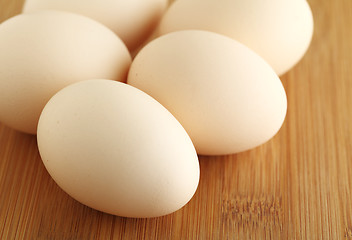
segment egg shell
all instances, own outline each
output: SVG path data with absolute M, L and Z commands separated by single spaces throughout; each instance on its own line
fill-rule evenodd
M 199 181 L 199 165 L 196 152 L 188 135 L 176 119 L 161 105 L 151 97 L 136 88 L 123 83 L 107 80 L 88 80 L 71 85 L 58 92 L 46 105 L 39 120 L 37 138 L 41 157 L 46 168 L 57 184 L 66 192 L 81 203 L 98 210 L 119 216 L 144 218 L 149 217 L 155 217 L 171 213 L 183 207 L 191 198 L 195 192 Z
M 31 14 L 22 14 L 14 17 L 0 24 L 0 121 L 11 127 L 24 132 L 35 134 L 40 113 L 48 100 L 58 91 L 69 84 L 83 80 L 94 78 L 103 78 L 121 81 L 126 81 L 128 69 L 131 63 L 131 57 L 125 45 L 113 32 L 101 24 L 84 16 L 65 12 L 53 11 L 44 11 Z
M 167 6 L 168 0 L 162 0 L 91 0 L 26 0 L 24 5 L 23 12 L 31 12 L 48 9 L 66 11 L 77 13 L 91 18 L 104 24 L 112 30 L 124 41 L 128 48 L 132 51 L 147 38 L 159 22 Z
M 216 32 L 230 37 L 246 45 L 264 58 L 274 69 L 279 76 L 285 73 L 298 63 L 308 49 L 313 33 L 313 19 L 311 10 L 307 1 L 303 0 L 292 0 L 288 1 L 278 0 L 248 0 L 244 1 L 240 0 L 177 0 L 170 7 L 161 21 L 159 34 L 163 35 L 174 31 L 190 29 L 198 29 Z
M 219 155 L 235 153 L 247 150 L 262 144 L 274 136 L 281 126 L 285 118 L 287 105 L 285 91 L 279 79 L 272 68 L 260 57 L 248 48 L 235 40 L 216 33 L 196 30 L 187 30 L 167 34 L 153 41 L 140 51 L 132 63 L 128 77 L 127 83 L 140 89 L 153 97 L 169 110 L 180 122 L 189 134 L 199 154 L 208 155 Z

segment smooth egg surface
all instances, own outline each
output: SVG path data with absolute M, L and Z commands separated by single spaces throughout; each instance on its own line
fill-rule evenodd
M 253 50 L 267 61 L 271 65 L 278 75 L 282 75 L 292 68 L 303 57 L 309 46 L 312 38 L 313 30 L 313 18 L 311 10 L 307 1 L 303 0 L 248 0 L 244 1 L 240 0 L 176 0 L 170 7 L 163 18 L 160 25 L 159 34 L 161 35 L 175 31 L 190 29 L 198 29 L 216 32 L 230 37 L 244 44 Z
M 131 51 L 132 51 L 148 37 L 159 22 L 167 6 L 168 0 L 102 0 L 26 0 L 23 9 L 24 12 L 31 12 L 46 9 L 68 11 L 84 15 L 102 23 L 116 33 L 124 42 Z
M 262 144 L 272 138 L 280 128 L 285 118 L 287 105 L 285 91 L 280 80 L 272 68 L 258 55 L 242 44 L 228 37 L 211 32 L 195 30 L 187 30 L 167 34 L 153 41 L 141 50 L 132 63 L 129 73 L 127 83 L 140 89 L 153 97 L 169 110 L 180 122 L 189 134 L 199 154 L 208 155 L 219 155 L 235 153 L 247 150 Z
M 131 57 L 125 45 L 114 33 L 103 25 L 86 17 L 72 13 L 55 11 L 42 11 L 34 13 L 18 15 L 0 24 L 0 121 L 11 127 L 24 132 L 35 134 L 39 117 L 42 110 L 47 101 L 58 91 L 69 84 L 83 80 L 94 78 L 104 78 L 122 81 L 126 81 L 128 69 L 131 63 Z
M 184 129 L 171 113 L 151 97 L 139 90 L 126 84 L 109 80 L 87 80 L 68 86 L 57 93 L 46 105 L 39 120 L 37 137 L 39 150 L 45 167 L 58 185 L 66 192 L 81 203 L 98 210 L 120 216 L 141 218 L 162 216 L 173 212 L 181 208 L 191 199 L 197 188 L 199 179 L 199 165 L 197 155 L 191 140 Z

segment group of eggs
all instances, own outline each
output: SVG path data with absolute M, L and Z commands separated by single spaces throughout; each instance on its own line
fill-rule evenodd
M 176 0 L 169 8 L 167 0 L 26 0 L 23 13 L 0 24 L 0 121 L 9 126 L 26 133 L 37 134 L 38 146 L 44 164 L 50 174 L 60 187 L 78 201 L 93 208 L 116 215 L 130 217 L 153 217 L 165 215 L 178 210 L 190 200 L 197 189 L 199 178 L 199 165 L 197 155 L 220 155 L 241 152 L 255 147 L 265 142 L 275 135 L 285 119 L 287 104 L 285 91 L 278 76 L 289 70 L 302 58 L 310 43 L 313 30 L 312 13 L 306 0 Z M 130 53 L 137 53 L 133 61 Z

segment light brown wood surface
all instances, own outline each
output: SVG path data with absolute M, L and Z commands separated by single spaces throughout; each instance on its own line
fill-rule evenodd
M 23 134 L 0 124 L 0 239 L 352 239 L 352 61 L 352 0 L 309 0 L 315 18 L 315 32 L 311 46 L 306 55 L 297 66 L 281 78 L 287 92 L 288 102 L 288 111 L 286 120 L 280 132 L 269 142 L 253 150 L 236 155 L 216 157 L 200 157 L 201 177 L 199 187 L 193 199 L 182 209 L 168 216 L 151 219 L 130 219 L 113 216 L 93 210 L 75 201 L 60 189 L 51 178 L 43 166 L 37 148 L 35 136 Z M 0 0 L 0 22 L 20 12 L 23 0 Z

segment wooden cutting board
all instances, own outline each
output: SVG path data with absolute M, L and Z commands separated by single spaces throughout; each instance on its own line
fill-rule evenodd
M 25 135 L 0 124 L 0 239 L 260 239 L 352 239 L 352 0 L 325 1 L 317 0 L 309 0 L 315 18 L 315 32 L 311 46 L 306 55 L 296 67 L 281 78 L 288 95 L 288 111 L 286 120 L 280 132 L 269 142 L 253 150 L 235 155 L 216 157 L 200 157 L 201 178 L 199 187 L 193 199 L 182 209 L 168 216 L 151 219 L 130 219 L 113 216 L 93 210 L 75 201 L 61 190 L 50 177 L 42 164 L 37 148 L 35 136 Z M 24 0 L 0 0 L 0 22 L 20 12 Z

